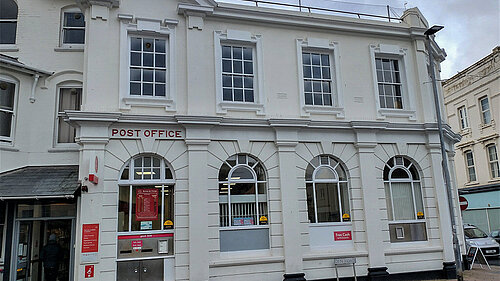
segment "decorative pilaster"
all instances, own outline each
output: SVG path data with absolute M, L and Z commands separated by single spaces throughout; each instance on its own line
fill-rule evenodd
M 283 236 L 284 241 L 285 272 L 284 277 L 284 281 L 305 281 L 303 269 L 300 229 L 299 211 L 295 203 L 299 201 L 298 195 L 299 193 L 297 189 L 298 185 L 294 172 L 296 168 L 296 157 L 295 148 L 298 143 L 297 129 L 293 128 L 276 128 L 276 145 L 278 149 L 279 170 L 282 212 L 282 217 L 283 233 L 287 234 Z

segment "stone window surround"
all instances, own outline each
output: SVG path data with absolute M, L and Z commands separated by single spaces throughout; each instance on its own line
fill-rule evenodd
M 9 75 L 0 74 L 0 81 L 9 82 L 7 83 L 12 83 L 15 85 L 14 96 L 13 113 L 12 111 L 11 129 L 10 136 L 8 137 L 0 137 L 0 146 L 13 146 L 14 144 L 14 138 L 16 130 L 17 110 L 18 99 L 19 93 L 19 86 L 20 84 L 18 80 L 13 77 Z
M 377 112 L 377 119 L 384 119 L 387 117 L 400 117 L 407 118 L 410 120 L 416 120 L 416 106 L 415 93 L 410 73 L 410 69 L 412 69 L 412 65 L 411 60 L 408 55 L 408 50 L 397 45 L 377 44 L 379 45 L 370 45 L 369 49 L 372 67 L 372 76 Z M 378 83 L 376 71 L 376 65 L 375 58 L 383 58 L 398 59 L 402 85 L 402 89 L 403 109 L 399 109 L 381 108 L 380 105 L 378 89 Z
M 120 60 L 119 83 L 119 103 L 120 109 L 130 110 L 132 106 L 151 107 L 164 107 L 167 112 L 176 112 L 176 92 L 175 67 L 176 63 L 175 56 L 175 27 L 179 21 L 170 19 L 160 20 L 156 19 L 136 18 L 132 15 L 119 14 L 120 24 Z M 166 93 L 165 97 L 156 97 L 132 96 L 129 94 L 130 56 L 130 40 L 131 36 L 144 36 L 167 39 L 167 80 Z
M 255 35 L 247 31 L 233 30 L 226 30 L 226 32 L 220 31 L 214 31 L 215 73 L 216 99 L 216 110 L 217 114 L 227 114 L 228 111 L 254 111 L 258 115 L 265 115 L 265 98 L 263 82 L 263 69 L 262 40 L 261 35 Z M 254 102 L 237 102 L 223 101 L 222 84 L 222 44 L 235 44 L 239 46 L 252 46 L 254 49 L 254 94 Z
M 341 84 L 340 63 L 339 46 L 339 42 L 330 41 L 327 39 L 308 38 L 304 39 L 296 39 L 297 49 L 297 58 L 299 90 L 300 108 L 302 116 L 310 116 L 311 113 L 318 114 L 334 114 L 338 118 L 345 118 L 343 94 Z M 316 51 L 322 53 L 327 53 L 330 55 L 331 77 L 333 85 L 332 86 L 332 102 L 333 106 L 326 106 L 306 105 L 305 101 L 304 82 L 302 59 L 302 55 L 303 51 Z
M 57 51 L 82 51 L 83 53 L 85 43 L 80 44 L 72 43 L 64 43 L 64 14 L 68 12 L 80 12 L 84 17 L 83 13 L 77 6 L 73 5 L 70 5 L 65 7 L 61 8 L 60 17 L 60 27 L 59 42 L 59 46 L 54 50 Z

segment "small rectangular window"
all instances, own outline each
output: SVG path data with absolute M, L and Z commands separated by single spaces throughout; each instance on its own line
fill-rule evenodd
M 313 52 L 303 52 L 302 55 L 303 73 L 304 85 L 305 105 L 333 106 L 332 89 L 332 76 L 330 55 L 328 54 Z
M 460 128 L 463 130 L 469 128 L 467 113 L 466 107 L 464 106 L 462 106 L 458 108 L 458 112 L 460 124 Z
M 475 170 L 474 163 L 474 159 L 472 151 L 466 151 L 465 154 L 466 165 L 468 173 L 469 181 L 469 182 L 473 182 L 477 180 Z
M 240 102 L 247 102 L 251 103 L 255 102 L 254 88 L 254 75 L 255 71 L 254 66 L 254 51 L 253 47 L 222 45 L 222 77 L 223 101 Z
M 403 109 L 402 90 L 402 83 L 399 63 L 399 59 L 379 58 L 375 58 L 376 68 L 377 81 L 379 97 L 380 107 L 382 108 L 399 109 Z
M 141 96 L 145 97 L 149 96 L 154 97 L 166 97 L 167 73 L 167 40 L 165 39 L 138 37 L 130 37 L 130 66 L 129 81 L 130 85 L 129 92 L 131 96 Z
M 65 122 L 63 118 L 65 110 L 81 110 L 82 88 L 60 88 L 59 99 L 57 122 L 58 129 L 57 143 L 74 143 L 75 141 L 76 129 Z
M 500 172 L 499 163 L 496 145 L 492 144 L 492 145 L 487 146 L 488 158 L 490 169 L 491 176 L 492 178 L 496 178 L 500 177 Z
M 77 12 L 63 12 L 62 35 L 62 44 L 84 44 L 85 40 L 85 22 L 83 13 Z
M 479 100 L 480 104 L 480 108 L 482 120 L 483 124 L 486 125 L 491 123 L 491 114 L 490 110 L 489 101 L 488 97 L 485 96 Z
M 0 142 L 7 142 L 11 141 L 14 118 L 15 90 L 16 84 L 5 81 L 0 80 Z

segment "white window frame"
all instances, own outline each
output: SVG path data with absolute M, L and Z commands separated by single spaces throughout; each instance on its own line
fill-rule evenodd
M 380 45 L 370 45 L 369 47 L 372 69 L 373 90 L 375 95 L 377 114 L 377 119 L 385 119 L 388 117 L 398 117 L 407 118 L 410 120 L 416 120 L 416 107 L 415 90 L 412 82 L 410 70 L 413 69 L 412 61 L 409 57 L 407 49 L 396 45 L 378 44 Z M 402 98 L 403 109 L 387 108 L 383 108 L 380 106 L 377 75 L 376 70 L 376 58 L 381 58 L 394 59 L 398 60 L 398 64 L 400 71 Z
M 81 98 L 83 104 L 83 88 L 82 83 L 78 82 L 63 82 L 56 86 L 56 91 L 57 95 L 56 96 L 55 113 L 54 134 L 53 147 L 58 148 L 74 150 L 79 148 L 79 146 L 76 142 L 72 143 L 58 143 L 59 131 L 59 118 L 63 118 L 63 114 L 59 110 L 60 98 L 62 89 L 75 88 L 82 89 L 82 94 Z M 79 137 L 75 134 L 75 138 Z M 80 104 L 80 110 L 82 105 Z M 78 134 L 78 129 L 77 132 Z
M 491 178 L 494 179 L 500 178 L 500 167 L 498 153 L 497 145 L 495 143 L 491 143 L 486 145 L 486 150 L 490 173 Z M 489 152 L 492 147 L 494 151 L 494 155 L 495 159 L 492 159 L 492 153 Z
M 142 107 L 163 107 L 168 112 L 175 112 L 177 100 L 176 85 L 176 79 L 175 75 L 176 71 L 176 53 L 175 49 L 177 20 L 171 20 L 167 19 L 163 20 L 140 18 L 135 18 L 131 15 L 118 14 L 120 22 L 120 50 L 119 99 L 120 109 L 130 110 L 133 106 Z M 131 37 L 142 37 L 164 39 L 166 40 L 166 93 L 164 97 L 148 96 L 132 96 L 129 91 L 130 87 L 130 49 Z
M 17 117 L 17 107 L 19 92 L 19 85 L 20 85 L 19 81 L 15 79 L 12 77 L 0 74 L 0 82 L 4 82 L 11 83 L 15 85 L 14 96 L 13 100 L 14 100 L 12 113 L 11 128 L 10 136 L 8 137 L 0 136 L 0 146 L 13 146 L 14 142 L 14 136 L 16 131 Z M 8 111 L 6 110 L 1 110 L 4 111 Z
M 386 163 L 384 169 L 387 167 L 389 168 L 388 180 L 384 179 L 384 190 L 385 188 L 385 184 L 388 184 L 389 188 L 392 214 L 392 219 L 388 217 L 389 224 L 406 223 L 416 223 L 425 222 L 426 207 L 425 206 L 423 187 L 423 182 L 421 173 L 411 160 L 406 157 L 402 156 L 394 156 L 388 161 L 393 160 L 393 167 Z M 413 209 L 414 219 L 398 220 L 395 219 L 394 198 L 392 188 L 392 183 L 410 183 L 412 192 L 413 204 Z M 417 214 L 418 213 L 415 192 L 415 183 L 418 183 L 420 187 L 420 193 L 421 197 L 419 198 L 422 204 L 422 208 L 424 215 L 424 219 L 418 219 Z M 403 169 L 409 176 L 409 178 L 404 178 L 400 179 L 391 177 L 393 172 L 398 169 Z M 414 179 L 410 169 L 414 167 L 420 179 Z M 408 160 L 410 163 L 407 167 L 404 163 L 404 159 Z M 396 163 L 398 158 L 403 159 L 401 163 Z
M 161 186 L 160 195 L 161 193 L 161 216 L 160 221 L 163 226 L 164 218 L 165 205 L 163 192 L 167 186 L 172 186 L 174 191 L 174 199 L 175 197 L 175 177 L 173 168 L 163 157 L 156 155 L 146 155 L 138 155 L 131 158 L 126 162 L 120 171 L 118 182 L 118 188 L 123 187 L 129 187 L 129 208 L 128 231 L 121 231 L 117 232 L 117 236 L 137 233 L 137 234 L 160 233 L 173 233 L 175 229 L 163 229 L 157 230 L 131 231 L 132 223 L 132 205 L 133 187 L 148 186 Z M 134 159 L 146 157 L 156 158 L 160 160 L 160 179 L 134 179 Z M 121 180 L 121 175 L 127 167 L 129 170 L 129 179 L 125 180 Z M 171 179 L 167 179 L 165 173 L 166 166 L 169 168 L 173 178 Z M 119 205 L 119 195 L 117 195 L 117 205 Z M 175 216 L 175 205 L 174 207 L 174 218 Z M 160 207 L 160 201 L 159 203 L 159 209 Z M 118 227 L 118 220 L 117 225 Z
M 257 115 L 265 115 L 265 99 L 263 83 L 263 68 L 262 64 L 263 60 L 262 55 L 262 42 L 261 35 L 254 35 L 247 31 L 227 30 L 226 32 L 218 31 L 214 31 L 215 71 L 216 101 L 216 110 L 217 114 L 227 114 L 228 111 L 251 111 L 256 112 Z M 225 101 L 223 100 L 222 77 L 222 45 L 253 47 L 254 86 L 254 102 L 241 102 Z
M 467 108 L 466 105 L 461 105 L 463 106 L 458 107 L 457 112 L 458 112 L 458 116 L 460 128 L 462 131 L 470 128 L 468 118 Z
M 348 196 L 348 201 L 350 201 L 351 197 L 349 193 L 349 178 L 346 170 L 340 161 L 329 155 L 319 155 L 314 158 L 318 158 L 319 163 L 320 164 L 316 166 L 311 162 L 315 160 L 310 161 L 308 165 L 311 165 L 314 169 L 312 176 L 312 180 L 305 180 L 306 185 L 308 184 L 312 184 L 314 211 L 315 222 L 309 222 L 310 225 L 329 225 L 333 224 L 338 225 L 344 225 L 351 224 L 351 205 L 353 204 L 349 204 L 349 221 L 343 221 L 343 211 L 342 196 L 340 184 L 345 182 Z M 335 184 L 337 191 L 338 202 L 339 210 L 339 221 L 318 222 L 318 215 L 317 196 L 316 183 L 326 183 Z M 316 173 L 322 168 L 327 168 L 335 175 L 335 179 L 316 179 Z M 340 167 L 346 175 L 346 180 L 340 180 L 337 171 L 336 172 L 337 167 Z M 328 164 L 321 164 L 321 157 L 328 157 Z M 333 158 L 335 165 L 330 162 Z
M 477 175 L 475 167 L 475 163 L 473 150 L 469 149 L 470 150 L 466 150 L 462 153 L 464 153 L 465 166 L 467 171 L 467 180 L 469 183 L 476 182 L 477 182 Z M 468 162 L 467 155 L 470 153 L 472 161 L 472 165 L 469 165 Z M 474 172 L 474 175 L 475 179 L 473 180 L 471 180 L 470 168 L 472 168 Z
M 491 103 L 489 102 L 490 100 L 488 95 L 484 95 L 486 96 L 483 96 L 478 99 L 478 103 L 481 120 L 481 125 L 484 126 L 488 126 L 492 124 L 493 122 L 493 118 L 491 110 Z M 481 101 L 484 101 L 482 100 L 487 100 L 488 109 L 483 111 Z M 490 119 L 488 123 L 485 122 L 485 113 L 488 112 L 490 116 Z
M 323 114 L 334 115 L 338 118 L 345 118 L 343 94 L 341 83 L 340 62 L 339 47 L 339 43 L 325 39 L 311 38 L 307 38 L 305 39 L 296 39 L 297 51 L 297 56 L 299 91 L 300 105 L 301 115 L 307 117 L 312 113 L 315 114 Z M 308 105 L 305 102 L 304 80 L 303 67 L 303 61 L 302 56 L 303 52 L 315 52 L 329 55 L 330 63 L 332 102 L 332 106 Z
M 78 7 L 74 6 L 69 6 L 61 9 L 60 30 L 60 39 L 59 46 L 62 48 L 72 49 L 83 50 L 85 42 L 85 35 L 84 38 L 84 43 L 64 43 L 64 32 L 65 28 L 64 23 L 64 19 L 65 13 L 81 13 L 84 18 L 84 22 L 85 20 L 85 16 L 84 14 Z M 76 29 L 82 29 L 86 32 L 86 26 L 82 27 L 84 28 L 73 28 Z

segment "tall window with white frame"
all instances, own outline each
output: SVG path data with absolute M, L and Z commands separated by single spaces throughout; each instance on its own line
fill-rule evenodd
M 306 105 L 333 106 L 332 88 L 333 80 L 332 82 L 331 63 L 330 54 L 326 53 L 313 52 L 309 51 L 303 51 L 302 54 L 303 71 L 305 103 Z
M 255 101 L 254 90 L 254 75 L 255 71 L 254 66 L 254 48 L 249 46 L 238 46 L 223 44 L 222 47 L 222 79 L 223 101 L 234 102 L 243 102 L 252 103 Z
M 130 55 L 129 92 L 131 96 L 154 97 L 166 98 L 167 72 L 167 39 L 163 38 L 155 38 L 132 36 L 130 39 Z
M 15 119 L 15 105 L 16 85 L 13 81 L 5 80 L 0 78 L 0 143 L 5 142 L 11 142 L 13 137 L 12 135 Z
M 18 7 L 15 0 L 0 0 L 0 44 L 16 44 L 16 39 L 18 11 Z
M 75 8 L 67 8 L 62 11 L 61 36 L 61 44 L 63 45 L 84 44 L 85 40 L 85 22 L 84 15 L 78 8 L 74 7 Z
M 141 155 L 128 161 L 122 171 L 119 181 L 118 231 L 123 232 L 166 230 L 173 230 L 174 220 L 174 186 L 175 182 L 171 168 L 164 159 L 151 155 Z
M 498 157 L 497 148 L 495 144 L 491 144 L 487 146 L 488 158 L 490 169 L 491 177 L 492 179 L 499 178 L 500 176 L 500 172 L 499 161 Z
M 460 125 L 461 130 L 464 130 L 469 128 L 469 126 L 467 112 L 466 106 L 462 106 L 458 108 L 458 113 L 459 117 Z
M 320 155 L 311 160 L 306 169 L 305 175 L 309 223 L 350 222 L 350 208 L 349 199 L 348 180 L 346 172 L 340 162 L 331 156 L 327 155 Z
M 479 99 L 480 107 L 481 114 L 482 120 L 483 125 L 487 125 L 491 123 L 492 119 L 491 118 L 491 114 L 490 109 L 489 100 L 487 96 L 485 96 Z
M 475 169 L 474 158 L 472 150 L 468 150 L 464 152 L 464 153 L 468 175 L 469 182 L 473 182 L 477 180 L 476 175 Z
M 383 173 L 389 227 L 391 242 L 426 241 L 427 237 L 424 219 L 425 219 L 422 189 L 421 185 L 419 172 L 416 166 L 410 160 L 403 156 L 395 156 L 388 161 L 385 165 Z
M 381 108 L 393 109 L 403 109 L 403 103 L 402 84 L 400 68 L 400 64 L 398 59 L 388 58 L 384 58 L 376 57 L 375 60 L 376 70 L 378 89 L 379 99 L 379 103 Z
M 59 90 L 59 99 L 57 121 L 57 143 L 75 143 L 76 129 L 64 121 L 64 110 L 81 110 L 82 94 L 82 88 L 74 87 L 61 87 Z
M 246 154 L 238 154 L 230 157 L 224 162 L 219 171 L 219 200 L 220 222 L 220 249 L 222 252 L 227 251 L 250 250 L 264 249 L 269 248 L 269 239 L 267 191 L 267 184 L 266 175 L 264 167 L 257 158 Z M 241 243 L 242 238 L 249 243 Z M 249 239 L 248 235 L 252 235 L 252 239 Z

